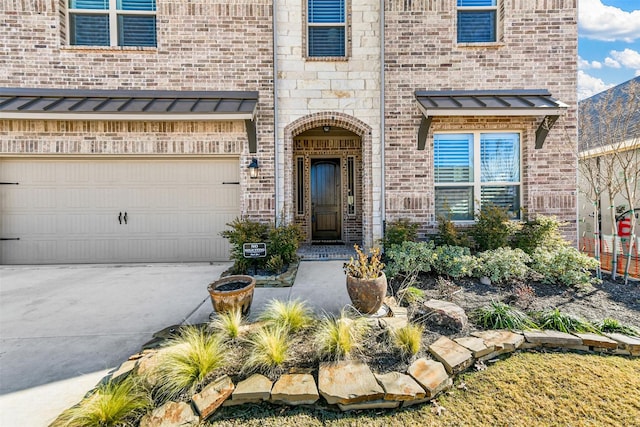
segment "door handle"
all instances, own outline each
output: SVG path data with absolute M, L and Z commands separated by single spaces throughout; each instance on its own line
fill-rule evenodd
M 126 225 L 128 222 L 128 215 L 126 211 L 124 214 L 124 218 L 123 218 Z
M 122 223 L 122 212 L 120 212 L 118 216 L 118 220 L 121 225 Z

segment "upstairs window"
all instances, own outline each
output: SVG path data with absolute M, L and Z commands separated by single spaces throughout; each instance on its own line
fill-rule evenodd
M 346 21 L 345 4 L 346 0 L 308 0 L 307 45 L 308 57 L 346 57 Z
M 475 132 L 456 134 L 434 134 L 434 163 L 436 216 L 450 216 L 451 220 L 466 221 L 474 220 L 474 213 L 479 210 L 482 204 L 491 204 L 507 209 L 512 218 L 520 218 L 521 195 L 520 158 L 520 135 L 516 133 L 485 133 Z
M 497 41 L 498 23 L 498 11 L 497 0 L 457 0 L 457 43 L 488 43 Z
M 81 46 L 120 46 L 153 47 L 157 46 L 156 33 L 156 0 L 69 0 L 68 18 L 69 22 L 69 44 Z

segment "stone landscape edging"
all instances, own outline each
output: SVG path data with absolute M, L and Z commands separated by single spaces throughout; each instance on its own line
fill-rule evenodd
M 512 331 L 503 330 L 474 331 L 470 336 L 453 339 L 443 336 L 428 347 L 433 359 L 421 358 L 413 362 L 406 373 L 392 372 L 385 374 L 374 374 L 365 363 L 356 361 L 321 362 L 318 368 L 317 382 L 309 372 L 284 374 L 275 382 L 257 373 L 235 384 L 226 375 L 215 379 L 191 399 L 191 403 L 169 402 L 146 415 L 140 422 L 141 427 L 173 426 L 194 426 L 210 417 L 219 407 L 266 402 L 283 405 L 316 405 L 323 399 L 322 404 L 336 405 L 343 411 L 367 409 L 391 409 L 429 402 L 445 391 L 452 387 L 455 377 L 475 364 L 507 356 L 517 351 L 527 351 L 547 348 L 562 351 L 573 351 L 636 357 L 640 357 L 640 339 L 616 333 L 600 335 L 591 333 L 571 334 L 550 330 Z M 103 381 L 121 378 L 149 363 L 153 364 L 154 350 L 145 350 L 141 353 L 133 356 L 110 374 Z M 392 309 L 396 322 L 386 322 L 382 319 L 369 319 L 386 328 L 397 328 L 407 321 L 406 309 L 397 307 Z M 166 424 L 170 417 L 176 424 Z

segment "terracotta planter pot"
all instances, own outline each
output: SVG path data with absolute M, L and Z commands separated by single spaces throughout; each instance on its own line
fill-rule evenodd
M 243 275 L 232 275 L 220 279 L 208 285 L 208 289 L 215 312 L 221 313 L 239 309 L 243 315 L 248 315 L 252 302 L 256 282 L 254 277 Z
M 357 278 L 347 275 L 347 291 L 354 307 L 363 314 L 375 314 L 381 307 L 387 291 L 387 278 L 383 272 L 377 279 L 363 279 Z

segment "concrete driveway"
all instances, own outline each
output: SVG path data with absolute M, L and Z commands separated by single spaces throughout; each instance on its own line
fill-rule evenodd
M 213 264 L 90 265 L 58 266 L 0 266 L 0 426 L 46 426 L 62 411 L 76 403 L 109 371 L 140 350 L 140 346 L 152 338 L 153 333 L 173 324 L 206 322 L 213 309 L 207 291 L 207 284 L 218 278 L 231 263 Z M 301 262 L 294 286 L 290 288 L 256 288 L 251 317 L 255 316 L 269 299 L 306 299 L 317 312 L 336 313 L 349 302 L 340 261 Z

